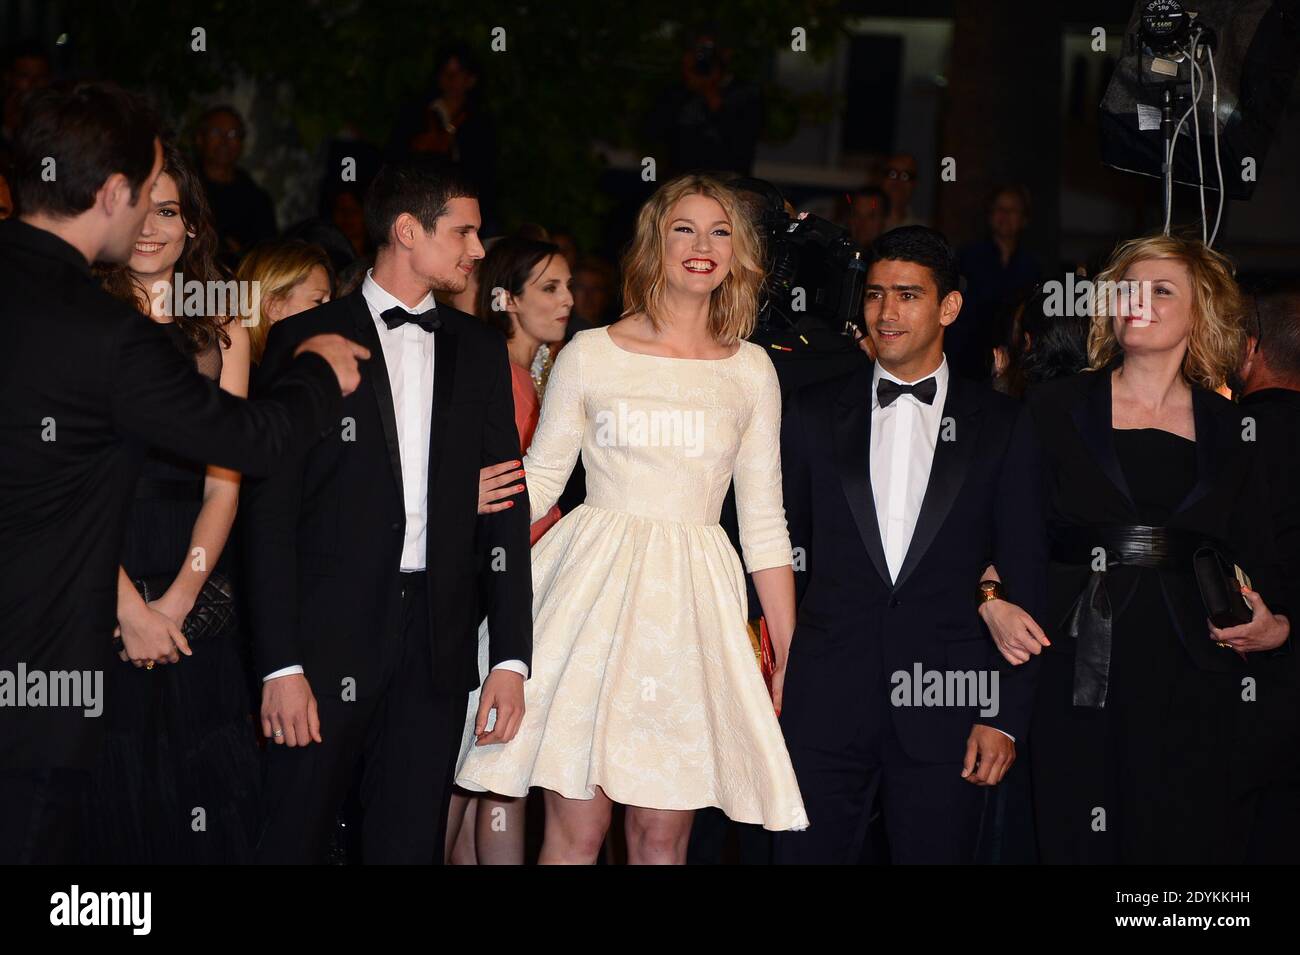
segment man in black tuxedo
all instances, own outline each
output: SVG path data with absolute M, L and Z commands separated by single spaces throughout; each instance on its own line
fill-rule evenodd
M 865 318 L 878 360 L 854 373 L 798 391 L 785 409 L 782 434 L 784 498 L 792 542 L 806 556 L 796 632 L 778 683 L 782 726 L 810 820 L 808 831 L 777 834 L 776 861 L 784 863 L 857 863 L 875 800 L 879 796 L 893 862 L 973 862 L 986 787 L 999 784 L 1026 733 L 1036 664 L 1005 666 L 983 625 L 1012 632 L 1035 632 L 1046 552 L 1031 439 L 1012 400 L 950 373 L 943 355 L 943 333 L 962 308 L 955 257 L 941 233 L 913 225 L 891 231 L 876 241 L 866 284 Z M 1002 600 L 999 586 L 980 582 L 992 562 L 1021 606 Z
M 265 401 L 247 402 L 222 392 L 179 353 L 161 327 L 104 292 L 90 270 L 91 262 L 126 263 L 150 208 L 150 191 L 163 166 L 157 119 L 137 98 L 108 85 L 86 84 L 67 90 L 45 90 L 31 97 L 17 138 L 14 184 L 21 217 L 0 224 L 0 589 L 0 862 L 64 862 L 77 839 L 80 795 L 102 738 L 100 712 L 86 699 L 113 660 L 118 568 L 124 542 L 125 518 L 145 451 L 151 447 L 250 473 L 262 473 L 316 439 L 339 414 L 339 392 L 357 387 L 359 346 L 332 335 L 301 342 L 293 353 L 316 352 L 296 361 Z M 80 686 L 81 702 L 58 705 L 34 695 L 40 682 L 51 685 Z M 146 665 L 176 662 L 174 646 Z
M 433 290 L 462 292 L 476 260 L 483 257 L 474 189 L 456 170 L 416 158 L 384 166 L 371 185 L 364 205 L 376 262 L 357 292 L 274 325 L 259 374 L 259 388 L 274 382 L 300 340 L 324 332 L 350 335 L 369 347 L 372 357 L 361 387 L 345 401 L 340 425 L 293 468 L 247 486 L 242 515 L 255 656 L 263 681 L 262 726 L 269 740 L 264 815 L 257 853 L 263 862 L 318 861 L 327 848 L 328 832 L 358 764 L 362 763 L 362 853 L 364 862 L 439 863 L 454 766 L 465 722 L 468 692 L 477 685 L 477 548 L 493 562 L 483 598 L 490 627 L 490 664 L 477 723 L 482 743 L 512 739 L 523 714 L 523 685 L 531 660 L 531 590 L 528 513 L 517 507 L 477 516 L 479 468 L 520 457 L 505 341 L 486 324 L 433 300 Z M 490 733 L 483 727 L 492 708 L 498 715 Z
M 1243 432 L 1255 442 L 1266 472 L 1275 482 L 1265 506 L 1276 537 L 1277 558 L 1293 588 L 1300 583 L 1300 500 L 1294 492 L 1294 476 L 1300 472 L 1300 284 L 1290 282 L 1256 296 L 1246 321 L 1248 332 L 1246 351 L 1232 388 L 1238 396 Z M 1291 646 L 1289 666 L 1278 667 L 1258 689 L 1257 739 L 1251 741 L 1267 783 L 1261 793 L 1247 861 L 1268 864 L 1294 863 L 1300 856 L 1300 654 Z M 1254 648 L 1257 652 L 1279 648 L 1261 645 Z

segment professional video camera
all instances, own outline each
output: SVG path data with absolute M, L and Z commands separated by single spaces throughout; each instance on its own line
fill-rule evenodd
M 810 321 L 843 335 L 860 321 L 863 286 L 867 267 L 865 250 L 850 239 L 848 231 L 818 216 L 802 213 L 791 217 L 779 189 L 764 180 L 745 178 L 730 181 L 730 186 L 740 193 L 764 244 L 766 276 L 757 324 L 759 334 L 778 334 L 806 330 Z

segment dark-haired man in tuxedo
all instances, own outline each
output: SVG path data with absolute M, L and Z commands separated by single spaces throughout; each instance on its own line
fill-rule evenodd
M 797 391 L 783 413 L 783 496 L 793 545 L 806 555 L 806 570 L 798 575 L 799 615 L 781 690 L 781 722 L 810 821 L 809 830 L 776 836 L 776 860 L 785 863 L 856 863 L 874 804 L 878 796 L 893 862 L 973 862 L 986 795 L 1011 765 L 1027 728 L 1035 666 L 1005 667 L 984 625 L 1016 635 L 1038 630 L 1032 618 L 1041 598 L 1045 538 L 1037 505 L 1036 454 L 1013 400 L 950 373 L 943 354 L 943 334 L 962 308 L 955 257 L 941 233 L 907 225 L 877 239 L 866 283 L 865 320 L 877 360 L 859 371 Z M 1004 599 L 999 584 L 979 582 L 992 562 L 1021 607 Z
M 1256 296 L 1247 312 L 1247 338 L 1245 354 L 1232 385 L 1239 402 L 1243 434 L 1255 442 L 1266 473 L 1276 480 L 1269 500 L 1260 504 L 1269 508 L 1270 523 L 1276 535 L 1277 557 L 1293 587 L 1300 585 L 1300 500 L 1294 492 L 1294 476 L 1300 469 L 1300 282 L 1278 285 Z M 1261 680 L 1253 731 L 1256 737 L 1247 743 L 1260 763 L 1266 783 L 1259 795 L 1247 861 L 1268 864 L 1293 863 L 1300 855 L 1300 655 L 1293 646 L 1241 645 L 1245 651 L 1274 651 L 1290 659 Z
M 113 660 L 112 639 L 117 616 L 117 580 L 128 511 L 145 451 L 152 447 L 248 473 L 264 473 L 311 443 L 338 417 L 339 393 L 357 387 L 360 347 L 335 335 L 302 339 L 284 356 L 286 372 L 275 389 L 250 403 L 223 392 L 178 351 L 162 327 L 105 293 L 90 269 L 93 262 L 125 263 L 130 257 L 150 207 L 150 189 L 163 168 L 158 119 L 137 97 L 108 84 L 82 84 L 30 94 L 16 136 L 12 183 L 21 216 L 0 224 L 0 513 L 0 863 L 66 863 L 77 843 L 80 798 L 102 742 L 103 706 L 61 704 L 35 691 L 42 681 L 100 681 Z M 136 663 L 149 668 L 178 661 L 176 647 L 169 642 Z
M 258 856 L 264 862 L 318 861 L 327 848 L 329 830 L 359 763 L 362 768 L 362 856 L 364 862 L 441 862 L 452 772 L 464 726 L 468 692 L 477 685 L 478 552 L 494 558 L 483 598 L 490 627 L 490 673 L 483 687 L 478 726 L 496 709 L 496 722 L 481 742 L 512 739 L 523 714 L 523 685 L 531 659 L 531 585 L 528 514 L 517 507 L 477 516 L 480 467 L 520 458 L 506 342 L 486 325 L 433 299 L 434 290 L 461 292 L 483 250 L 477 235 L 480 219 L 473 186 L 455 169 L 414 158 L 383 167 L 369 188 L 364 208 L 376 262 L 357 291 L 272 327 L 258 385 L 271 384 L 300 340 L 325 331 L 355 336 L 372 354 L 363 385 L 346 401 L 339 427 L 305 455 L 299 466 L 247 487 L 242 515 L 255 656 L 263 680 L 262 727 L 270 742 Z

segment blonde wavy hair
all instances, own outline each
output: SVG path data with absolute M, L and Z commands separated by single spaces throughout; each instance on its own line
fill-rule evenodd
M 764 276 L 757 233 L 732 190 L 719 180 L 707 175 L 688 174 L 669 181 L 659 188 L 639 210 L 633 240 L 622 261 L 624 317 L 643 312 L 657 331 L 665 311 L 666 273 L 664 262 L 665 234 L 670 215 L 677 202 L 686 196 L 704 195 L 718 202 L 731 226 L 732 258 L 729 273 L 711 294 L 709 308 L 709 330 L 718 344 L 729 345 L 752 334 L 756 319 L 759 295 Z
M 1206 246 L 1200 238 L 1175 234 L 1146 236 L 1120 243 L 1095 281 L 1099 288 L 1121 281 L 1130 267 L 1139 261 L 1164 258 L 1178 259 L 1186 266 L 1192 281 L 1192 325 L 1181 371 L 1187 382 L 1213 390 L 1219 388 L 1238 364 L 1244 342 L 1244 300 L 1235 277 L 1235 266 L 1225 255 Z M 1091 322 L 1087 345 L 1089 366 L 1093 371 L 1105 368 L 1120 355 L 1122 350 L 1116 338 L 1108 305 L 1109 296 L 1100 295 Z
M 306 280 L 314 267 L 324 268 L 332 289 L 336 281 L 328 254 L 319 246 L 297 239 L 267 241 L 256 246 L 240 261 L 235 278 L 240 282 L 258 282 L 259 293 L 250 303 L 249 314 L 241 316 L 248 328 L 251 349 L 250 356 L 253 363 L 261 363 L 271 323 L 265 319 L 264 311 L 267 303 L 288 296 L 297 285 Z

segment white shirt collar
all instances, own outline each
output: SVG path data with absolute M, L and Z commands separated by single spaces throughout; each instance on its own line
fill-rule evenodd
M 412 309 L 408 307 L 376 282 L 373 277 L 373 269 L 368 269 L 362 285 L 362 294 L 375 316 L 379 316 L 392 307 L 399 307 L 414 314 L 421 314 L 436 308 L 436 302 L 431 291 Z
M 878 410 L 880 407 L 877 395 L 877 388 L 879 381 L 883 378 L 901 384 L 911 384 L 916 383 L 906 381 L 890 373 L 877 361 L 874 366 L 871 388 L 871 400 L 872 410 Z M 933 376 L 936 380 L 936 404 L 940 395 L 945 395 L 949 377 L 949 368 L 946 361 L 946 356 L 942 356 L 938 367 L 932 372 L 921 376 L 914 381 L 920 381 Z

